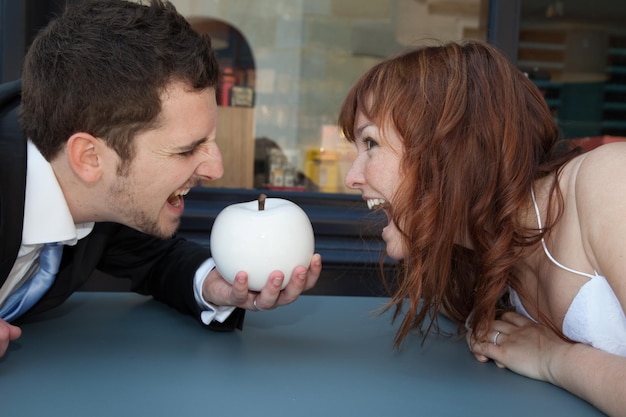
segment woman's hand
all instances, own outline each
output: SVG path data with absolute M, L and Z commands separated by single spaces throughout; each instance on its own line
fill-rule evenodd
M 485 362 L 491 359 L 500 367 L 507 368 L 521 375 L 532 378 L 549 382 L 566 390 L 586 400 L 610 416 L 626 416 L 626 385 L 623 380 L 626 373 L 626 358 L 602 351 L 586 344 L 566 342 L 547 326 L 536 323 L 517 313 L 506 312 L 501 319 L 495 321 L 491 330 L 485 335 L 472 340 L 472 333 L 468 331 L 467 339 L 470 349 L 479 361 Z
M 573 345 L 561 339 L 553 330 L 546 326 L 535 322 L 522 315 L 512 312 L 505 312 L 500 319 L 495 321 L 490 331 L 483 337 L 478 337 L 472 341 L 472 333 L 468 332 L 466 339 L 470 349 L 479 361 L 484 362 L 491 359 L 500 367 L 509 369 L 517 373 L 531 378 L 555 383 L 551 370 L 552 359 L 563 353 Z

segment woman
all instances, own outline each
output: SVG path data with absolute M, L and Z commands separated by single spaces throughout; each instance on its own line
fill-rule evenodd
M 479 361 L 491 360 L 522 375 L 554 383 L 587 400 L 611 416 L 626 414 L 626 273 L 626 143 L 609 144 L 584 154 L 557 147 L 558 129 L 540 91 L 496 49 L 479 41 L 420 48 L 384 61 L 364 74 L 347 95 L 339 116 L 340 127 L 348 140 L 356 144 L 358 154 L 345 179 L 347 186 L 361 191 L 370 208 L 383 210 L 390 220 L 382 233 L 388 256 L 401 260 L 389 307 L 395 307 L 395 317 L 404 315 L 394 342 L 399 346 L 409 331 L 432 328 L 431 314 L 444 313 L 456 322 L 460 333 L 465 331 L 470 349 Z

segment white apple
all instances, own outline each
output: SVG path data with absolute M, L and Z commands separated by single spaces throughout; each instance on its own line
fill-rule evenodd
M 285 277 L 283 284 L 283 289 L 287 284 L 294 268 L 301 265 L 308 268 L 314 249 L 314 236 L 311 223 L 305 212 L 297 205 L 289 200 L 277 198 L 266 198 L 262 195 L 258 200 L 230 205 L 221 211 L 216 218 L 212 228 L 210 243 L 211 250 L 217 269 L 226 280 L 233 283 L 236 274 L 240 271 L 248 272 L 248 288 L 255 291 L 260 291 L 267 281 L 271 272 L 277 270 L 282 271 Z

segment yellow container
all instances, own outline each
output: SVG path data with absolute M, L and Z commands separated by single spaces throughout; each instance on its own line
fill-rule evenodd
M 311 148 L 306 151 L 305 168 L 305 175 L 315 184 L 316 184 L 321 192 L 335 193 L 339 192 L 339 177 L 338 156 L 336 151 L 322 148 Z

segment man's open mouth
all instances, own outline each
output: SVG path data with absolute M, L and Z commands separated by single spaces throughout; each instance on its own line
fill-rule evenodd
M 170 196 L 167 201 L 171 205 L 175 207 L 179 207 L 182 204 L 184 195 L 187 195 L 190 190 L 189 188 L 186 189 L 178 190 L 171 195 Z

